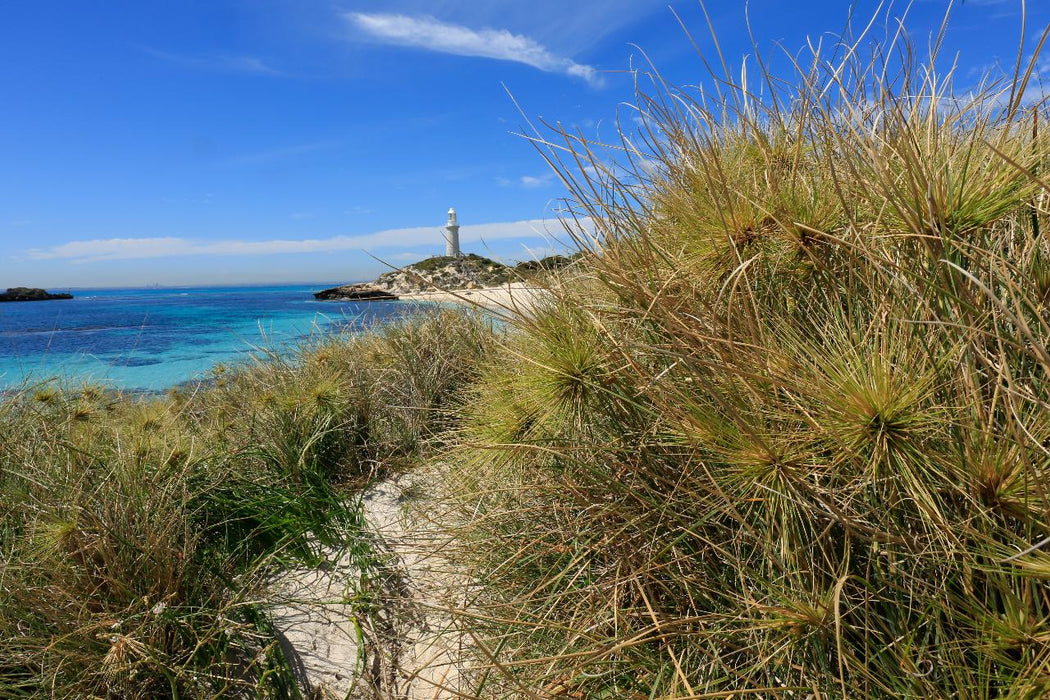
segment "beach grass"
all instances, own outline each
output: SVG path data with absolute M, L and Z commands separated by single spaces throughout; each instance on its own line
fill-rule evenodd
M 569 230 L 583 256 L 487 364 L 465 416 L 454 484 L 462 486 L 461 558 L 485 585 L 464 621 L 478 639 L 478 657 L 503 679 L 507 696 L 603 698 L 704 697 L 1045 697 L 1050 691 L 1050 450 L 1050 314 L 1046 111 L 1034 76 L 1045 32 L 1020 50 L 1016 70 L 958 90 L 950 62 L 915 45 L 897 24 L 874 22 L 789 58 L 787 72 L 712 70 L 703 90 L 670 86 L 655 72 L 640 77 L 637 104 L 611 142 L 598 142 L 555 125 L 531 138 L 571 192 Z
M 436 448 L 460 389 L 470 381 L 493 336 L 490 322 L 467 314 L 436 312 L 357 336 L 316 338 L 293 357 L 275 354 L 246 366 L 218 370 L 204 386 L 179 388 L 162 397 L 124 396 L 92 387 L 64 388 L 49 384 L 27 387 L 0 403 L 0 695 L 70 697 L 298 697 L 303 689 L 269 619 L 266 588 L 270 577 L 281 567 L 348 559 L 361 570 L 363 583 L 377 561 L 374 541 L 364 527 L 358 499 L 362 485 Z

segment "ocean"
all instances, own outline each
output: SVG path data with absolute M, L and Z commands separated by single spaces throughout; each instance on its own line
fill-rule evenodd
M 322 286 L 278 286 L 272 287 L 75 290 L 73 300 L 0 303 L 0 390 L 7 390 L 54 378 L 71 383 L 92 383 L 123 390 L 155 392 L 204 377 L 218 364 L 232 364 L 263 351 L 287 352 L 312 335 L 344 331 L 356 331 L 418 312 L 419 305 L 397 301 L 363 302 L 319 302 L 311 295 Z

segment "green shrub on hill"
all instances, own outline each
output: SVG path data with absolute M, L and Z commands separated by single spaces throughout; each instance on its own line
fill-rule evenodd
M 473 253 L 457 256 L 433 256 L 407 266 L 404 269 L 423 272 L 434 272 L 450 264 L 458 261 L 462 261 L 474 266 L 482 268 L 495 270 L 505 268 L 503 264 L 490 259 Z
M 582 257 L 579 253 L 574 253 L 570 255 L 555 254 L 536 260 L 527 260 L 519 263 L 514 267 L 514 271 L 519 277 L 528 278 L 544 273 L 561 271 L 577 261 Z
M 401 294 L 421 291 L 448 290 L 456 290 L 472 287 L 490 287 L 504 284 L 514 279 L 513 270 L 499 262 L 472 253 L 459 256 L 436 256 L 380 275 L 373 284 L 378 288 Z

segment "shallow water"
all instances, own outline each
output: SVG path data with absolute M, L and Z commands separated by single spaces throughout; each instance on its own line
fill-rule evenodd
M 245 288 L 125 289 L 74 291 L 74 300 L 0 304 L 0 390 L 54 377 L 75 382 L 91 382 L 126 390 L 158 391 L 205 376 L 215 365 L 235 362 L 263 349 L 281 351 L 291 349 L 312 334 L 359 329 L 401 318 L 420 309 L 405 302 L 318 302 L 311 295 L 323 287 L 284 286 Z

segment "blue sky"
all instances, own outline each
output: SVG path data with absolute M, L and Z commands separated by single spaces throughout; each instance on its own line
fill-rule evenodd
M 703 67 L 664 0 L 346 0 L 109 0 L 102 2 L 35 0 L 0 4 L 0 286 L 62 287 L 351 281 L 368 278 L 385 268 L 378 260 L 400 265 L 442 251 L 440 229 L 449 205 L 459 210 L 465 249 L 511 261 L 556 248 L 558 199 L 564 193 L 530 144 L 514 134 L 524 126 L 508 90 L 529 117 L 560 121 L 593 136 L 610 136 L 617 109 L 633 100 L 630 68 L 646 55 L 675 83 L 701 82 Z M 1020 0 L 969 0 L 955 4 L 947 53 L 961 52 L 959 80 L 972 79 L 984 66 L 1013 63 L 1020 31 Z M 752 0 L 748 7 L 753 31 L 765 55 L 843 29 L 847 2 Z M 736 64 L 753 50 L 747 37 L 744 2 L 707 0 L 727 60 Z M 907 25 L 920 44 L 940 25 L 947 2 L 914 2 Z M 697 2 L 670 2 L 689 25 L 702 50 L 714 56 Z M 1050 1 L 1029 1 L 1029 35 L 1050 22 Z M 857 14 L 870 17 L 878 3 L 858 2 Z

